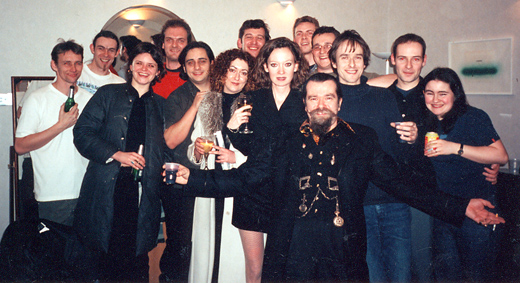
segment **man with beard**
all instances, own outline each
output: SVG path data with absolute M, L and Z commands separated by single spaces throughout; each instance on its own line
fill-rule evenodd
M 106 30 L 102 30 L 94 37 L 93 42 L 90 46 L 90 50 L 93 54 L 93 58 L 91 62 L 85 62 L 81 75 L 76 84 L 81 88 L 93 94 L 97 91 L 98 88 L 106 84 L 125 83 L 126 80 L 110 72 L 110 67 L 119 53 L 119 41 L 117 36 L 113 32 Z
M 267 238 L 262 279 L 267 282 L 287 281 L 291 282 L 368 281 L 368 270 L 366 260 L 366 236 L 363 200 L 369 181 L 425 212 L 459 226 L 466 216 L 487 225 L 503 223 L 503 219 L 485 210 L 484 206 L 492 207 L 488 201 L 477 199 L 460 199 L 436 190 L 417 191 L 403 183 L 394 160 L 381 149 L 375 131 L 368 127 L 343 121 L 336 117 L 342 102 L 342 93 L 338 82 L 331 75 L 319 73 L 310 77 L 303 87 L 305 108 L 309 118 L 287 141 L 284 154 L 272 153 L 273 161 L 269 162 L 269 156 L 260 146 L 240 168 L 227 171 L 208 171 L 180 169 L 176 181 L 181 184 L 187 184 L 182 191 L 186 194 L 213 197 L 218 194 L 230 195 L 243 194 L 262 181 L 262 176 L 277 174 L 277 188 L 284 188 L 279 195 L 281 205 L 278 209 Z

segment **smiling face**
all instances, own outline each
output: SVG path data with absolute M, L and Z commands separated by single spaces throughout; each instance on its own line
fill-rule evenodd
M 90 49 L 93 55 L 93 59 L 92 64 L 89 65 L 90 69 L 95 73 L 101 75 L 106 75 L 109 73 L 109 69 L 113 62 L 115 58 L 119 53 L 119 51 L 117 48 L 117 43 L 114 39 L 106 37 L 100 37 L 96 40 L 95 45 L 91 44 Z
M 424 92 L 425 102 L 428 109 L 440 120 L 444 119 L 445 114 L 449 112 L 453 107 L 455 100 L 455 96 L 448 83 L 438 80 L 432 80 L 426 84 Z
M 305 109 L 308 115 L 312 127 L 314 131 L 318 127 L 326 125 L 326 129 L 322 132 L 326 132 L 335 127 L 337 123 L 337 116 L 342 100 L 338 98 L 336 91 L 336 84 L 333 80 L 328 80 L 323 82 L 309 81 L 306 86 Z
M 289 48 L 286 47 L 274 49 L 268 58 L 267 62 L 264 66 L 264 70 L 269 73 L 269 76 L 273 86 L 280 87 L 290 87 L 294 74 L 298 69 L 298 65 L 295 61 L 295 57 Z
M 159 73 L 158 69 L 158 65 L 156 61 L 152 57 L 149 53 L 141 53 L 135 57 L 132 63 L 129 68 L 132 73 L 132 83 L 131 83 L 134 87 L 139 88 L 136 86 L 149 86 L 150 84 Z
M 356 85 L 360 84 L 360 79 L 364 70 L 366 66 L 364 62 L 363 53 L 363 49 L 357 44 L 353 47 L 347 42 L 349 41 L 345 41 L 340 44 L 337 50 L 335 55 L 336 63 L 332 63 L 333 67 L 337 69 L 339 79 L 340 83 L 348 85 Z
M 209 73 L 211 62 L 207 54 L 205 49 L 201 48 L 193 48 L 187 52 L 184 67 L 184 71 L 188 76 L 191 82 L 197 85 L 201 85 L 209 83 Z
M 247 82 L 249 72 L 249 68 L 247 63 L 243 60 L 238 58 L 232 61 L 225 77 L 223 78 L 225 79 L 224 83 L 223 92 L 230 94 L 235 94 L 241 92 L 245 86 Z
M 71 50 L 65 52 L 58 55 L 58 62 L 51 61 L 51 67 L 56 73 L 56 80 L 61 83 L 64 82 L 68 84 L 75 84 L 77 80 L 81 74 L 83 66 L 82 55 L 76 54 Z
M 265 30 L 262 28 L 250 28 L 245 30 L 242 38 L 238 39 L 237 43 L 237 47 L 250 54 L 255 58 L 258 56 L 260 50 L 264 45 L 266 41 L 265 38 Z
M 312 53 L 314 61 L 317 64 L 318 72 L 329 73 L 333 71 L 331 63 L 328 55 L 334 41 L 335 37 L 334 33 L 326 33 L 320 34 L 315 36 L 312 42 Z
M 162 47 L 164 50 L 166 56 L 166 60 L 174 63 L 178 63 L 178 59 L 181 52 L 188 44 L 188 34 L 186 30 L 182 27 L 170 27 L 165 30 L 164 35 L 164 41 Z
M 316 29 L 316 27 L 313 23 L 307 22 L 302 22 L 295 28 L 294 33 L 294 42 L 297 43 L 300 48 L 300 50 L 304 55 L 307 54 L 311 53 L 312 49 L 312 41 L 311 43 L 313 33 Z
M 421 44 L 416 42 L 408 42 L 400 44 L 396 47 L 396 54 L 392 54 L 391 59 L 391 63 L 395 65 L 396 73 L 398 77 L 398 87 L 402 88 L 407 86 L 411 87 L 415 87 L 419 82 L 419 77 L 422 69 L 426 63 L 426 54 L 423 58 L 423 49 Z

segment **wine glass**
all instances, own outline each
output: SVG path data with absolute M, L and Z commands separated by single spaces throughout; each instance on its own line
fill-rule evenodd
M 238 98 L 238 108 L 248 105 L 252 107 L 253 105 L 253 103 L 250 95 L 244 94 L 242 93 Z M 244 127 L 240 132 L 240 133 L 245 134 L 250 134 L 254 132 L 248 128 L 248 123 L 244 123 Z M 248 108 L 250 109 L 244 110 L 250 112 L 251 112 L 252 108 Z
M 214 144 L 215 137 L 213 136 L 203 136 L 202 138 L 201 136 L 204 153 L 204 158 L 205 166 L 204 170 L 208 170 L 208 162 L 209 152 L 211 151 Z

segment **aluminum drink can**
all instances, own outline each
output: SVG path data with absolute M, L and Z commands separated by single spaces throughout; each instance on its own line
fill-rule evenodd
M 427 144 L 430 141 L 434 140 L 438 140 L 439 138 L 439 137 L 438 133 L 434 132 L 427 132 L 425 136 L 425 149 Z

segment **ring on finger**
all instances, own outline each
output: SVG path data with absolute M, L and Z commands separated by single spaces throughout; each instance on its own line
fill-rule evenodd
M 131 161 L 131 164 L 135 164 L 134 161 Z

